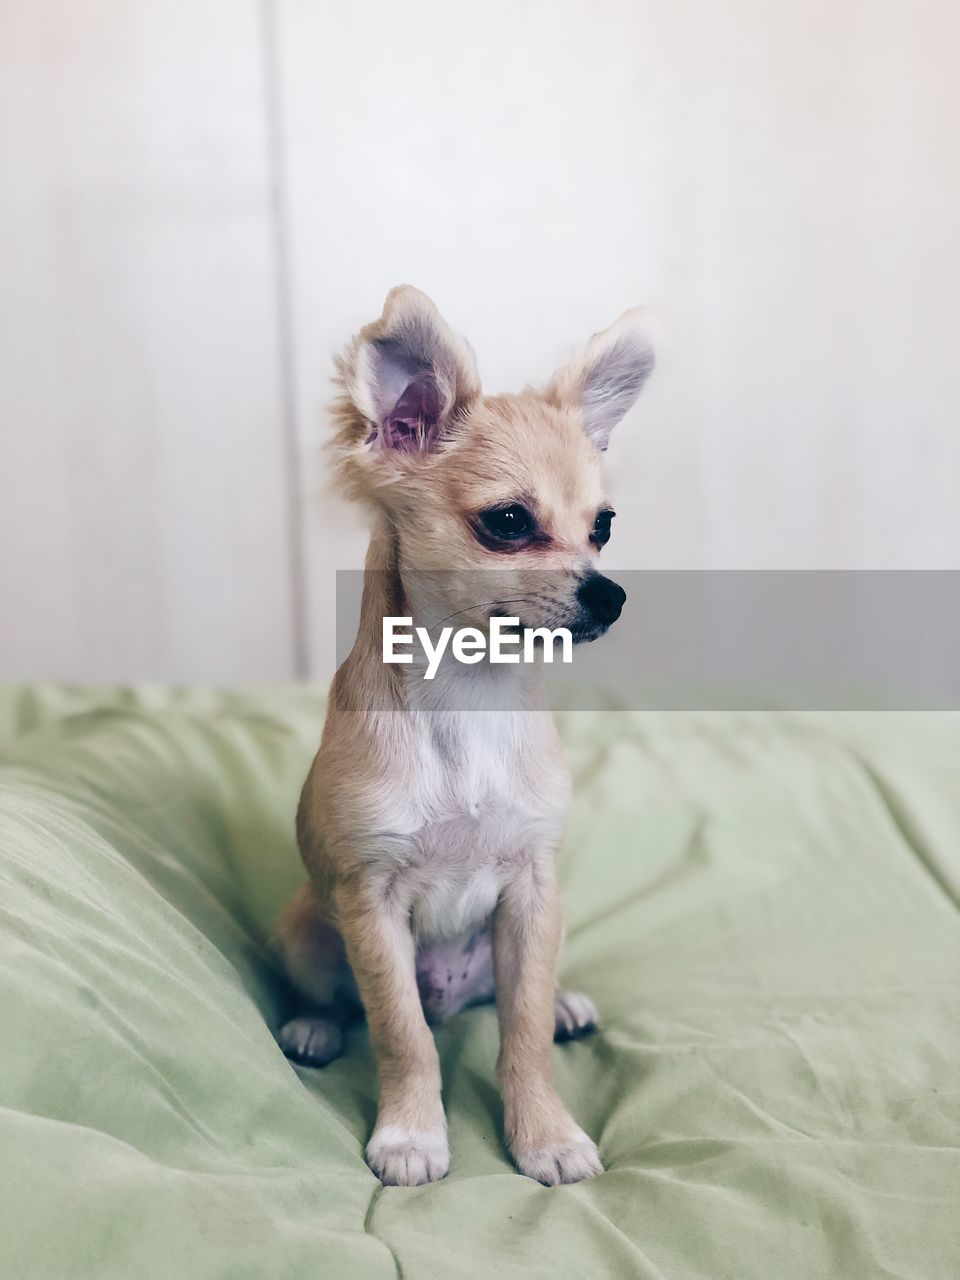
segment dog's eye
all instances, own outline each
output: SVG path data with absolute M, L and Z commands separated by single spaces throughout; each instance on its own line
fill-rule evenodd
M 611 522 L 616 513 L 611 509 L 606 509 L 599 512 L 596 518 L 590 540 L 598 548 L 606 544 L 609 540 L 611 533 Z
M 479 522 L 484 532 L 495 540 L 509 542 L 528 537 L 534 532 L 535 522 L 531 512 L 521 505 L 515 503 L 504 506 L 492 508 L 480 513 Z

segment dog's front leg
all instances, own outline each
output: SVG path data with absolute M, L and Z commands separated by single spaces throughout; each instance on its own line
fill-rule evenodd
M 379 1078 L 379 1102 L 376 1128 L 366 1148 L 367 1163 L 385 1184 L 410 1186 L 441 1179 L 449 1169 L 449 1154 L 438 1055 L 422 1010 L 415 969 L 415 945 L 406 904 L 367 886 L 362 890 L 342 888 L 336 895 L 340 928 L 367 1017 Z
M 551 1054 L 555 1025 L 554 1003 L 557 959 L 562 936 L 562 906 L 551 859 L 526 865 L 503 892 L 494 915 L 494 960 L 496 995 L 501 1041 L 497 1068 L 503 1097 L 506 1141 L 521 1172 L 548 1185 L 575 1182 L 603 1171 L 595 1144 L 579 1127 L 560 1099 L 553 1081 Z

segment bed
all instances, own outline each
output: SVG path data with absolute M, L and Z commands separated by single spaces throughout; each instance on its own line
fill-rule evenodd
M 361 1156 L 375 1113 L 375 1077 L 365 1027 L 353 1028 L 345 1056 L 321 1072 L 293 1068 L 272 1037 L 292 1005 L 269 941 L 278 910 L 302 878 L 291 827 L 297 794 L 323 721 L 323 696 L 312 689 L 74 688 L 50 685 L 8 690 L 0 697 L 0 1269 L 3 1279 L 234 1280 L 635 1277 L 663 1280 L 952 1280 L 960 1271 L 960 716 L 941 714 L 570 712 L 560 715 L 577 791 L 560 865 L 569 919 L 562 980 L 594 995 L 603 1013 L 601 1033 L 554 1050 L 559 1089 L 599 1145 L 608 1171 L 590 1183 L 547 1189 L 517 1174 L 504 1154 L 494 1068 L 498 1036 L 493 1008 L 469 1009 L 438 1030 L 453 1157 L 448 1179 L 419 1189 L 381 1188 Z

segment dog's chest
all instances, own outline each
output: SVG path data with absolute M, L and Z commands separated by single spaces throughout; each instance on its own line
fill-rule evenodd
M 528 757 L 539 746 L 522 721 L 506 712 L 448 720 L 439 731 L 435 725 L 419 738 L 416 747 L 419 760 L 411 797 L 418 821 L 409 834 L 410 858 L 407 869 L 415 928 L 420 937 L 452 937 L 470 930 L 491 915 L 505 881 L 517 864 L 558 839 L 565 808 L 564 777 L 553 775 L 556 786 L 536 786 L 543 776 L 542 761 Z

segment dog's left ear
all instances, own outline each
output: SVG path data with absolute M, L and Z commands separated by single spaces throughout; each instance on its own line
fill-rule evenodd
M 601 451 L 606 450 L 612 430 L 633 405 L 654 366 L 653 319 L 649 309 L 637 308 L 627 312 L 608 328 L 593 336 L 568 363 L 553 376 L 544 393 L 548 402 L 560 408 L 572 408 L 580 411 L 585 431 Z

